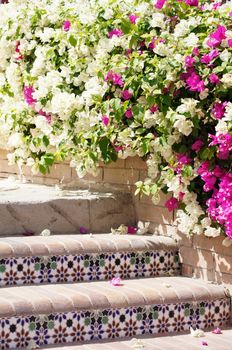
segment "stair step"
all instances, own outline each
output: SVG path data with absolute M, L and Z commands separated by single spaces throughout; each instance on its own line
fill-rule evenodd
M 196 338 L 192 337 L 189 333 L 185 334 L 172 335 L 163 337 L 152 337 L 154 336 L 146 337 L 139 337 L 137 338 L 143 346 L 143 350 L 186 350 L 186 348 L 189 350 L 199 350 L 202 346 L 202 341 L 208 342 L 208 348 L 211 350 L 231 350 L 232 333 L 232 329 L 223 329 L 222 334 L 218 335 L 212 334 L 211 331 L 205 333 L 205 336 L 201 338 Z M 57 347 L 51 346 L 39 348 L 42 350 L 48 349 L 53 350 L 118 350 L 123 350 L 140 349 L 135 347 L 135 340 L 129 339 L 131 340 L 107 341 L 91 344 L 86 345 L 56 346 Z
M 49 285 L 10 287 L 0 289 L 0 320 L 1 350 L 12 348 L 27 348 L 33 341 L 39 346 L 106 339 L 113 339 L 125 337 L 133 337 L 143 334 L 165 334 L 189 330 L 190 326 L 205 329 L 212 327 L 223 327 L 230 321 L 230 299 L 226 295 L 223 287 L 196 280 L 183 277 L 159 277 L 146 279 L 124 280 L 122 286 L 116 287 L 105 281 L 62 285 Z
M 106 234 L 82 235 L 62 235 L 43 237 L 45 236 L 20 237 L 0 238 L 0 286 L 20 285 L 25 284 L 58 283 L 99 280 L 108 280 L 114 277 L 128 278 L 160 276 L 169 274 L 178 275 L 180 272 L 180 264 L 178 258 L 178 249 L 177 245 L 173 239 L 168 237 L 152 235 L 118 235 Z
M 71 190 L 59 191 L 54 187 L 32 184 L 20 184 L 10 187 L 6 181 L 0 181 L 0 189 L 1 193 L 0 200 L 0 236 L 19 235 L 25 232 L 31 232 L 38 234 L 46 228 L 51 230 L 55 234 L 77 233 L 82 226 L 86 227 L 90 232 L 108 232 L 111 228 L 121 224 L 130 225 L 135 225 L 135 211 L 131 194 L 115 192 L 96 192 L 85 190 Z

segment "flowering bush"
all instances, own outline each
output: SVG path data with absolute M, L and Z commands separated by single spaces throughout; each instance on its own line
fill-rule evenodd
M 137 155 L 146 159 L 148 167 L 148 179 L 137 184 L 139 192 L 152 196 L 154 203 L 158 203 L 160 190 L 173 193 L 173 197 L 165 203 L 169 210 L 177 209 L 177 220 L 181 231 L 190 234 L 202 234 L 215 237 L 223 232 L 232 240 L 232 174 L 231 165 L 232 143 L 232 0 L 224 4 L 214 1 L 186 0 L 80 0 L 40 0 L 14 1 L 1 6 L 0 29 L 0 126 L 1 138 L 12 151 L 9 155 L 10 162 L 31 166 L 33 171 L 46 173 L 55 161 L 71 159 L 70 165 L 76 169 L 79 176 L 84 176 L 86 172 L 96 173 L 100 159 L 106 163 L 130 156 Z

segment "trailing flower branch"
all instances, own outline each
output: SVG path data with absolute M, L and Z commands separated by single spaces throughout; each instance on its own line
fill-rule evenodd
M 31 0 L 26 2 L 14 1 L 1 6 L 0 29 L 0 131 L 3 145 L 11 149 L 9 156 L 10 163 L 25 164 L 32 167 L 33 172 L 46 173 L 55 161 L 71 159 L 70 165 L 76 169 L 79 176 L 83 176 L 88 172 L 97 174 L 99 161 L 103 160 L 106 164 L 118 159 L 136 155 L 146 160 L 148 167 L 148 178 L 143 182 L 137 183 L 138 188 L 136 192 L 152 196 L 154 203 L 158 203 L 160 190 L 174 195 L 166 204 L 169 211 L 177 209 L 177 221 L 180 230 L 188 234 L 203 234 L 213 238 L 223 233 L 232 240 L 232 171 L 231 167 L 232 137 L 232 2 L 189 0 L 84 0 L 74 1 Z

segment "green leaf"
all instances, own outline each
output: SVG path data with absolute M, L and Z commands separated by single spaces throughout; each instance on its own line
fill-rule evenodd
M 150 186 L 149 185 L 145 185 L 142 189 L 142 191 L 145 195 L 149 196 L 151 192 L 150 191 Z
M 105 136 L 104 138 L 100 140 L 99 145 L 100 149 L 102 153 L 103 159 L 106 159 L 107 157 L 107 153 L 108 149 L 109 141 Z
M 69 38 L 69 42 L 74 48 L 77 44 L 77 41 L 73 35 L 72 34 Z
M 45 175 L 47 173 L 47 169 L 44 165 L 40 164 L 39 165 L 39 171 L 43 174 Z
M 55 159 L 53 154 L 48 154 L 44 155 L 42 159 L 43 159 L 44 163 L 46 166 L 50 166 L 54 164 Z
M 124 34 L 128 34 L 130 32 L 131 28 L 132 25 L 131 25 L 130 21 L 126 19 L 122 19 L 121 26 L 121 28 Z
M 43 137 L 43 142 L 46 147 L 49 145 L 49 140 L 47 136 L 45 134 Z
M 213 158 L 214 156 L 214 148 L 206 148 L 204 149 L 199 152 L 199 156 L 201 160 L 209 160 Z
M 92 152 L 89 152 L 89 156 L 95 163 L 98 159 L 97 154 Z
M 193 170 L 191 166 L 190 165 L 186 165 L 185 167 L 184 165 L 182 172 L 183 176 L 187 177 L 191 177 L 193 173 Z
M 152 185 L 150 191 L 151 189 L 151 194 L 153 195 L 157 193 L 158 192 L 158 188 L 157 184 L 154 184 Z

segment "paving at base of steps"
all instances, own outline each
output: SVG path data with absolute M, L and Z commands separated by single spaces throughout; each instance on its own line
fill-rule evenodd
M 220 334 L 215 334 L 210 331 L 205 332 L 203 337 L 193 337 L 189 332 L 187 333 L 178 334 L 167 336 L 155 336 L 138 337 L 130 339 L 123 339 L 111 341 L 104 341 L 88 344 L 68 345 L 44 347 L 38 349 L 43 350 L 47 349 L 52 350 L 131 350 L 136 349 L 153 350 L 197 350 L 201 349 L 218 350 L 232 350 L 232 329 L 226 328 L 221 330 L 223 332 Z

